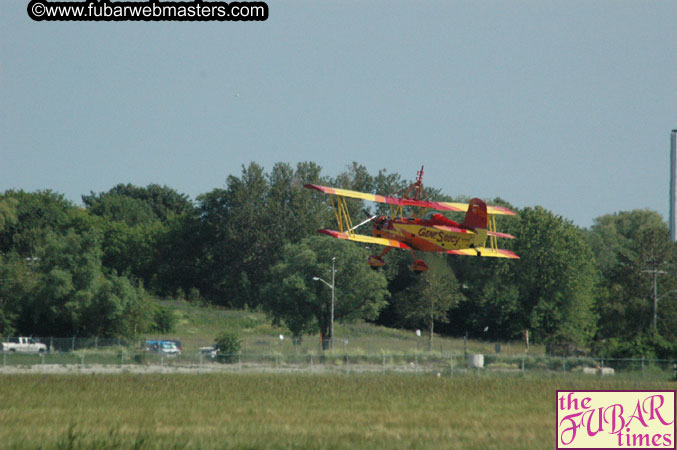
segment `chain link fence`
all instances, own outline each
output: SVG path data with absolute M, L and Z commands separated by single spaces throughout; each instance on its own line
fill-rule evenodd
M 423 349 L 423 346 L 393 345 L 389 348 L 365 349 L 361 346 L 353 345 L 346 339 L 337 340 L 322 345 L 312 340 L 254 339 L 243 341 L 239 352 L 229 355 L 220 355 L 212 348 L 213 342 L 205 339 L 170 339 L 163 336 L 154 336 L 136 341 L 98 338 L 32 338 L 37 342 L 44 343 L 48 351 L 13 351 L 6 349 L 1 354 L 0 369 L 6 372 L 32 369 L 50 371 L 108 369 L 127 370 L 131 371 L 152 368 L 195 371 L 205 370 L 292 371 L 389 372 L 427 373 L 450 375 L 472 371 L 484 373 L 519 373 L 530 372 L 583 374 L 604 376 L 619 374 L 631 374 L 639 376 L 657 376 L 670 379 L 677 379 L 677 362 L 672 360 L 636 358 L 609 359 L 594 357 L 562 357 L 511 353 L 480 353 L 464 348 L 445 351 Z M 171 346 L 163 349 L 162 342 L 172 342 Z

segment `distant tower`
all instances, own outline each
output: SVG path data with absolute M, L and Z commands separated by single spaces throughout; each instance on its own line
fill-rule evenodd
M 671 161 L 670 168 L 670 182 L 669 205 L 669 219 L 670 237 L 673 242 L 677 241 L 676 218 L 675 216 L 677 212 L 677 135 L 677 130 L 672 130 L 671 135 L 671 152 L 670 157 Z

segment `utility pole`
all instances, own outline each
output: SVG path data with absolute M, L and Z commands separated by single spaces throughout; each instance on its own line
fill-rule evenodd
M 654 334 L 657 334 L 657 305 L 659 299 L 657 289 L 657 276 L 660 274 L 666 274 L 665 271 L 654 268 L 650 270 L 643 270 L 642 273 L 649 273 L 653 274 L 653 328 Z
M 657 306 L 658 302 L 657 285 L 657 276 L 659 272 L 655 268 L 653 271 L 653 328 L 654 334 L 657 334 Z M 661 273 L 665 273 L 663 270 Z
M 671 131 L 670 172 L 669 202 L 669 217 L 670 239 L 673 242 L 677 242 L 677 226 L 676 222 L 677 208 L 677 129 Z

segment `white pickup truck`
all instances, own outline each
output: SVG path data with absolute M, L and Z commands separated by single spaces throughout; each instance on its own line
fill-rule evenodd
M 44 343 L 36 342 L 32 338 L 28 337 L 15 337 L 13 338 L 9 338 L 9 342 L 4 342 L 0 344 L 2 351 L 9 352 L 39 353 L 47 352 L 47 347 Z

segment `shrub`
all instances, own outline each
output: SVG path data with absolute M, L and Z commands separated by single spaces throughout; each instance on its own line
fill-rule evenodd
M 153 323 L 153 330 L 162 333 L 167 333 L 172 332 L 176 324 L 177 320 L 173 309 L 160 305 L 158 305 L 154 313 Z
M 217 361 L 225 363 L 233 363 L 236 359 L 236 355 L 240 352 L 241 343 L 240 339 L 236 332 L 231 331 L 227 331 L 218 336 L 215 341 L 215 347 L 218 352 L 217 355 Z
M 595 343 L 595 353 L 600 356 L 608 358 L 639 358 L 644 357 L 650 359 L 673 359 L 677 357 L 677 345 L 659 335 L 655 335 L 648 333 L 638 335 L 631 339 L 623 340 L 616 338 L 610 338 Z

